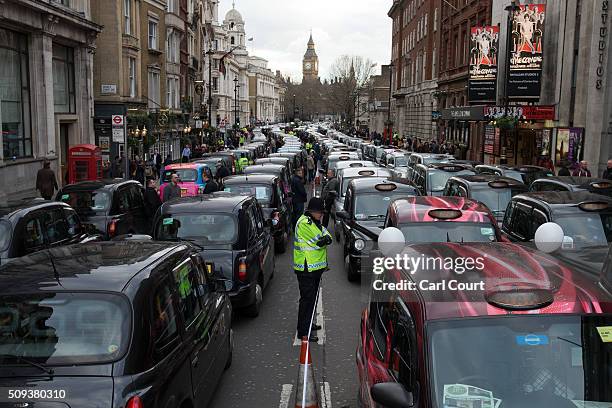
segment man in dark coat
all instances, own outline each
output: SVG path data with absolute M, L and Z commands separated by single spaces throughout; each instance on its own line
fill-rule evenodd
M 219 161 L 216 165 L 217 169 L 216 175 L 218 186 L 222 186 L 224 177 L 229 177 L 231 174 L 229 170 L 223 161 Z
M 175 198 L 181 198 L 181 190 L 178 184 L 179 178 L 177 174 L 172 174 L 171 178 L 171 182 L 167 184 L 164 188 L 163 197 L 163 202 L 166 202 Z
M 145 213 L 147 217 L 148 222 L 152 223 L 154 217 L 158 209 L 162 204 L 162 202 L 157 191 L 155 187 L 155 183 L 153 179 L 147 179 L 147 185 L 144 196 L 145 208 Z
M 204 171 L 203 174 L 203 179 L 205 183 L 205 187 L 203 191 L 203 194 L 211 194 L 219 190 L 218 185 L 215 181 L 215 180 L 209 177 L 206 171 Z
M 307 201 L 307 193 L 304 186 L 303 172 L 303 168 L 298 168 L 295 173 L 291 180 L 291 190 L 293 194 L 292 200 L 293 206 L 293 214 L 292 227 L 294 227 L 297 221 L 304 211 L 304 206 Z
M 602 177 L 602 178 L 612 180 L 612 159 L 611 159 L 607 161 L 607 167 L 604 171 Z
M 36 183 L 36 188 L 40 193 L 43 198 L 50 201 L 54 193 L 58 188 L 58 186 L 55 175 L 52 169 L 50 169 L 50 162 L 45 159 L 43 163 L 43 168 L 37 172 Z

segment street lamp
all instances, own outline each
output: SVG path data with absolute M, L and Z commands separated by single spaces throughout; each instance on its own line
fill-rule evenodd
M 296 109 L 296 94 L 294 94 L 293 97 L 293 120 L 295 123 Z
M 392 62 L 389 65 L 389 87 L 388 108 L 387 121 L 386 125 L 385 130 L 386 135 L 384 135 L 384 140 L 388 137 L 390 142 L 391 138 L 392 129 L 391 120 L 391 112 L 392 90 L 392 86 L 393 70 L 394 66 Z
M 238 83 L 239 80 L 236 76 L 233 81 L 235 85 L 234 89 L 235 95 L 235 124 L 238 128 L 240 124 L 238 105 L 238 91 L 240 87 Z

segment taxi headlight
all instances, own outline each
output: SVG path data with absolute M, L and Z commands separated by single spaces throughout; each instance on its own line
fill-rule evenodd
M 365 241 L 361 239 L 356 239 L 353 244 L 354 248 L 359 251 L 363 250 L 365 247 Z

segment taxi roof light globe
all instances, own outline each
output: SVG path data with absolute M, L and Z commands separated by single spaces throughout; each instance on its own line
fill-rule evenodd
M 393 227 L 388 227 L 383 230 L 379 236 L 378 241 L 378 245 L 381 251 L 384 256 L 390 257 L 394 256 L 402 251 L 405 245 L 405 239 L 404 235 L 400 229 Z
M 548 253 L 553 252 L 560 248 L 564 240 L 564 232 L 559 224 L 552 222 L 548 222 L 541 225 L 536 231 L 534 239 L 536 246 L 539 250 Z

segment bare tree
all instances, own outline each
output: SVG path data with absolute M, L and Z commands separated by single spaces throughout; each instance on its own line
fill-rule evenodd
M 358 95 L 368 84 L 376 66 L 370 59 L 360 56 L 355 56 L 343 55 L 338 58 L 333 65 L 330 72 L 330 83 L 328 99 L 331 107 L 335 113 L 342 115 L 351 127 L 354 120 L 355 108 Z

